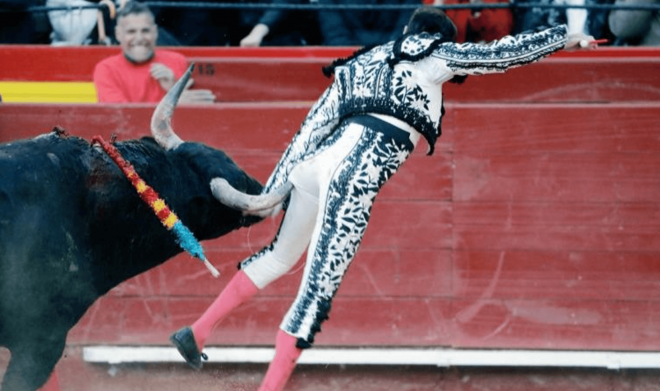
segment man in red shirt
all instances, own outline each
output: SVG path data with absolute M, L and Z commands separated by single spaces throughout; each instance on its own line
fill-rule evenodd
M 118 12 L 115 34 L 123 52 L 108 58 L 98 63 L 95 68 L 93 78 L 97 93 L 98 101 L 102 103 L 119 103 L 138 102 L 157 103 L 183 74 L 188 66 L 186 58 L 182 55 L 175 52 L 155 49 L 158 32 L 158 28 L 153 14 L 147 6 L 138 2 L 132 1 Z M 187 89 L 180 98 L 180 102 L 187 103 L 211 103 L 215 101 L 215 97 L 210 90 L 197 90 Z

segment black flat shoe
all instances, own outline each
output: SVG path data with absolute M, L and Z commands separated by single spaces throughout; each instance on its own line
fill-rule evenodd
M 184 327 L 170 336 L 170 341 L 171 341 L 188 364 L 195 369 L 200 370 L 203 365 L 202 359 L 208 360 L 207 355 L 199 351 L 194 338 L 192 329 L 189 327 Z

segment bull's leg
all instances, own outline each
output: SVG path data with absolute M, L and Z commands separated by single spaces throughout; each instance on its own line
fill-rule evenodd
M 25 344 L 21 344 L 13 348 L 11 352 L 11 357 L 0 389 L 4 391 L 35 391 L 46 384 L 57 362 L 60 358 L 64 349 L 65 343 L 65 338 L 62 338 L 57 341 L 50 339 L 45 343 L 37 343 L 33 340 Z M 54 389 L 48 388 L 48 391 L 52 391 Z M 48 387 L 53 386 L 49 382 Z

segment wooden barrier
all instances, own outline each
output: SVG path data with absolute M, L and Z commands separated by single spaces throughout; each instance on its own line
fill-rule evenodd
M 660 51 L 653 48 L 602 48 L 595 51 L 559 52 L 536 64 L 511 70 L 504 75 L 490 75 L 486 77 L 471 77 L 461 86 L 446 84 L 444 90 L 447 100 L 454 103 L 487 102 L 494 103 L 588 102 L 660 101 L 660 78 L 653 77 L 660 66 Z M 354 48 L 303 47 L 299 48 L 170 48 L 185 55 L 198 65 L 194 78 L 197 87 L 212 89 L 220 102 L 307 102 L 316 100 L 330 82 L 322 75 L 321 68 L 336 58 L 348 56 Z M 63 48 L 0 45 L 0 94 L 5 95 L 5 101 L 22 102 L 52 102 L 61 93 L 60 102 L 71 102 L 70 82 L 83 82 L 88 84 L 88 94 L 76 102 L 95 102 L 95 97 L 91 81 L 94 65 L 100 60 L 118 52 L 119 48 L 91 47 Z M 43 85 L 43 96 L 14 94 L 21 89 L 21 84 L 35 81 L 56 83 Z M 12 88 L 10 95 L 3 94 L 2 88 Z
M 319 345 L 366 346 L 446 346 L 474 348 L 616 350 L 659 350 L 658 331 L 660 308 L 660 197 L 660 140 L 657 135 L 660 106 L 659 102 L 603 104 L 449 104 L 436 156 L 426 157 L 424 142 L 380 194 L 363 245 L 335 300 L 331 314 L 317 340 Z M 209 257 L 224 275 L 216 281 L 190 257 L 182 255 L 153 270 L 124 283 L 99 300 L 70 334 L 69 344 L 166 344 L 168 333 L 194 320 L 216 296 L 234 272 L 236 262 L 270 242 L 279 222 L 275 219 L 205 244 Z M 212 107 L 184 106 L 178 108 L 172 125 L 184 139 L 202 141 L 227 151 L 245 169 L 264 181 L 310 106 L 306 104 L 244 104 L 219 104 Z M 30 105 L 0 104 L 0 141 L 31 137 L 61 125 L 71 134 L 89 139 L 94 135 L 118 134 L 120 140 L 146 135 L 153 105 Z M 301 271 L 299 267 L 258 294 L 257 298 L 227 319 L 210 338 L 211 345 L 270 345 L 280 320 L 295 294 Z

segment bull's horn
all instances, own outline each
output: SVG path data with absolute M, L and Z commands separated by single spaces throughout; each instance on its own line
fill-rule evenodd
M 175 133 L 171 126 L 171 119 L 175 108 L 181 94 L 185 88 L 194 68 L 194 62 L 184 74 L 167 93 L 160 102 L 153 113 L 151 121 L 151 128 L 152 134 L 160 146 L 167 150 L 178 147 L 183 142 Z
M 246 214 L 264 217 L 271 215 L 275 212 L 277 207 L 289 194 L 293 186 L 288 182 L 266 194 L 258 195 L 250 195 L 239 191 L 232 187 L 224 178 L 214 178 L 211 182 L 211 189 L 214 196 L 222 203 L 235 209 L 243 211 Z

